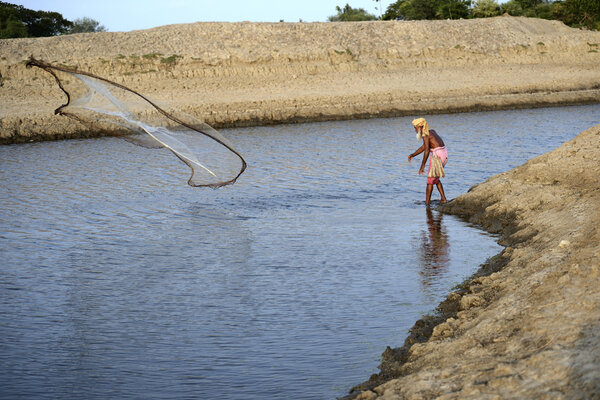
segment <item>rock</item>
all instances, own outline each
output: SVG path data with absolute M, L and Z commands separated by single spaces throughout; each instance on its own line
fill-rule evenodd
M 565 240 L 561 240 L 559 244 L 560 249 L 561 248 L 564 248 L 569 247 L 571 243 L 569 242 L 571 241 Z
M 484 299 L 477 295 L 473 294 L 469 294 L 462 297 L 460 301 L 460 310 L 467 310 L 473 307 L 478 307 L 484 304 Z
M 370 391 L 365 391 L 355 397 L 355 400 L 373 400 L 377 398 L 377 394 L 369 390 Z

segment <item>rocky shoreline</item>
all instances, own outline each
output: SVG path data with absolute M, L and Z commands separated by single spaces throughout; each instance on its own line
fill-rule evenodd
M 486 264 L 438 307 L 435 314 L 417 321 L 403 347 L 384 351 L 380 373 L 354 388 L 348 399 L 394 399 L 439 398 L 449 399 L 512 398 L 592 399 L 600 397 L 600 236 L 598 229 L 600 198 L 600 125 L 596 125 L 551 152 L 533 159 L 521 166 L 493 177 L 439 208 L 444 212 L 459 215 L 491 232 L 502 234 L 500 242 L 506 248 Z
M 131 88 L 168 107 L 172 106 L 198 118 L 217 128 L 299 122 L 534 107 L 600 102 L 600 32 L 572 29 L 559 22 L 509 16 L 484 19 L 444 21 L 385 21 L 346 23 L 200 23 L 164 26 L 142 31 L 89 33 L 46 38 L 0 40 L 0 143 L 6 144 L 33 141 L 102 136 L 108 133 L 53 114 L 54 109 L 65 102 L 65 97 L 49 74 L 41 70 L 25 68 L 25 61 L 31 56 L 44 61 L 93 73 Z

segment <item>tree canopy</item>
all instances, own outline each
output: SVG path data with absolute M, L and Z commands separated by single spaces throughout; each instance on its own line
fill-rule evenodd
M 578 27 L 584 27 L 590 29 L 600 29 L 600 0 L 510 0 L 503 4 L 499 4 L 497 0 L 435 0 L 398 0 L 388 6 L 383 16 L 384 20 L 398 19 L 403 20 L 438 19 L 476 18 L 489 17 L 506 13 L 515 16 L 521 16 L 560 20 L 569 26 Z
M 333 22 L 338 21 L 370 21 L 378 19 L 375 15 L 369 13 L 362 8 L 353 8 L 347 3 L 343 9 L 338 6 L 336 8 L 337 14 L 332 16 L 328 16 L 328 20 Z
M 30 37 L 38 37 L 53 36 L 65 34 L 87 32 L 101 32 L 107 30 L 99 22 L 87 17 L 79 18 L 72 22 L 66 19 L 59 12 L 37 11 L 31 10 L 22 6 L 0 1 L 0 39 Z
M 73 21 L 71 29 L 70 28 L 69 33 L 75 33 L 96 32 L 105 32 L 106 28 L 97 21 L 91 18 L 87 17 L 78 18 Z
M 31 10 L 19 5 L 4 2 L 0 2 L 0 38 L 27 37 L 35 37 L 52 36 L 67 33 L 73 24 L 57 12 L 37 11 Z

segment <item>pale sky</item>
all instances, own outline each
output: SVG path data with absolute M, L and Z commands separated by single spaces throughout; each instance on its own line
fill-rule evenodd
M 68 21 L 83 17 L 89 17 L 98 21 L 110 31 L 125 31 L 150 28 L 162 25 L 206 21 L 219 21 L 236 22 L 241 21 L 264 22 L 278 22 L 282 19 L 287 22 L 297 22 L 301 19 L 306 22 L 327 21 L 327 17 L 336 14 L 336 6 L 342 7 L 347 3 L 354 8 L 363 8 L 371 14 L 379 15 L 379 3 L 374 0 L 215 0 L 50 0 L 3 0 L 10 3 L 21 5 L 29 9 L 60 12 Z M 395 0 L 381 0 L 383 12 Z

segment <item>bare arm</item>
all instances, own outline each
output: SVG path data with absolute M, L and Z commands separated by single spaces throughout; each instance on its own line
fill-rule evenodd
M 412 158 L 413 158 L 423 152 L 425 148 L 425 144 L 422 145 L 422 146 L 413 153 L 408 156 L 408 161 L 410 162 Z

